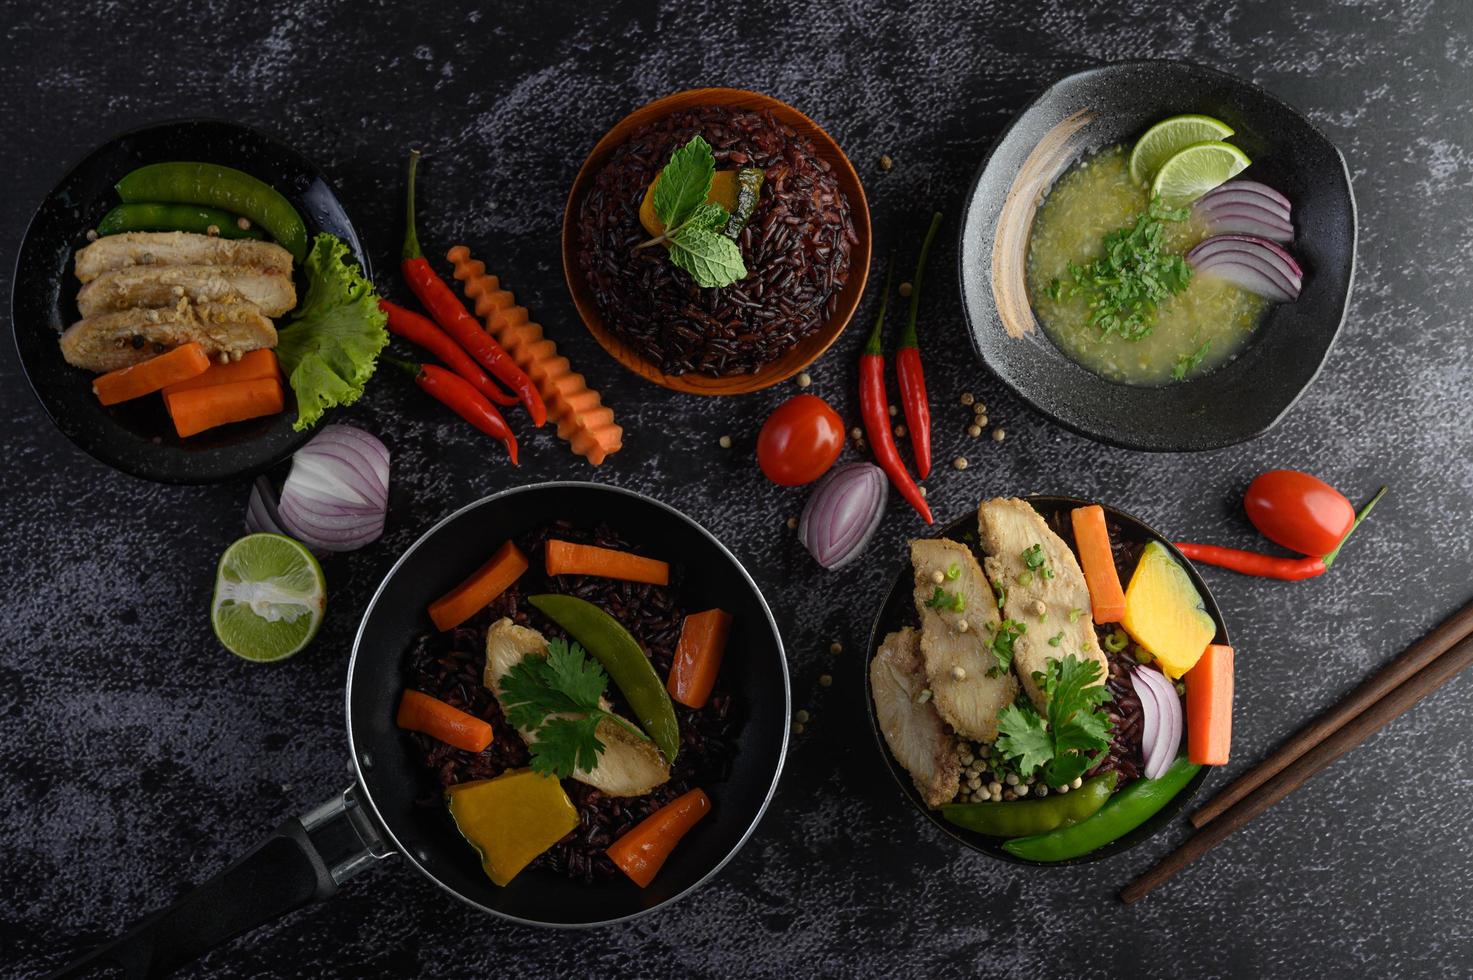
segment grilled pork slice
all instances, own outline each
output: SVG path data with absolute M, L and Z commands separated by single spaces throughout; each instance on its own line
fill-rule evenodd
M 985 501 L 979 506 L 979 530 L 988 576 L 1005 589 L 1004 616 L 1026 626 L 1026 631 L 1014 640 L 1014 667 L 1028 696 L 1040 710 L 1046 701 L 1032 675 L 1045 670 L 1047 661 L 1073 654 L 1081 660 L 1092 659 L 1101 664 L 1100 684 L 1108 673 L 1108 663 L 1095 634 L 1087 585 L 1074 553 L 1026 501 L 1014 498 L 998 498 Z
M 296 306 L 295 288 L 290 275 L 242 266 L 181 265 L 177 266 L 130 266 L 104 272 L 81 287 L 76 299 L 82 316 L 137 307 L 173 307 L 182 298 L 194 304 L 213 302 L 249 302 L 270 318 L 280 316 Z
M 148 360 L 163 350 L 198 341 L 210 357 L 276 346 L 278 336 L 272 323 L 253 305 L 245 302 L 194 305 L 182 300 L 175 308 L 133 309 L 97 314 L 78 321 L 63 333 L 59 342 L 65 360 L 74 366 L 102 374 Z
M 670 766 L 653 742 L 638 737 L 617 723 L 604 719 L 597 726 L 596 735 L 606 747 L 592 771 L 575 770 L 572 777 L 612 796 L 630 797 L 644 794 L 668 781 L 670 777 Z M 527 655 L 546 656 L 547 641 L 539 631 L 515 625 L 509 618 L 502 618 L 490 627 L 487 637 L 486 662 L 483 683 L 500 699 L 500 679 Z M 519 729 L 522 738 L 530 744 L 535 740 L 529 732 Z M 606 700 L 600 698 L 600 704 L 606 711 L 611 707 Z
M 991 649 L 993 632 L 1000 618 L 992 591 L 969 548 L 959 543 L 944 539 L 918 539 L 910 542 L 915 578 L 914 602 L 921 621 L 921 654 L 937 712 L 962 737 L 991 743 L 997 736 L 997 715 L 1017 695 L 1017 683 L 1008 672 L 995 670 L 998 663 Z
M 907 627 L 884 638 L 870 666 L 871 687 L 880 728 L 893 755 L 910 774 L 915 785 L 928 806 L 934 808 L 951 801 L 959 790 L 960 764 L 956 753 L 958 741 L 947 728 L 930 700 L 921 696 L 927 685 L 920 652 L 920 633 Z
M 264 271 L 291 276 L 292 254 L 277 244 L 247 239 L 229 239 L 184 232 L 132 232 L 102 237 L 77 252 L 75 259 L 75 273 L 80 282 L 87 283 L 106 272 L 136 266 L 195 266 L 199 265 L 246 266 Z

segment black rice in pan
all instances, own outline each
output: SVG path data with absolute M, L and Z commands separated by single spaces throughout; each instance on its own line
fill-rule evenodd
M 776 120 L 770 113 L 712 106 L 674 113 L 634 132 L 608 159 L 582 202 L 578 225 L 579 263 L 606 326 L 643 357 L 671 376 L 691 372 L 714 376 L 754 372 L 817 331 L 832 314 L 850 273 L 850 253 L 857 241 L 849 205 L 827 163 L 818 157 L 810 141 Z M 717 169 L 758 166 L 766 172 L 757 207 L 738 239 L 749 275 L 725 289 L 701 288 L 658 247 L 634 251 L 649 235 L 639 221 L 639 208 L 649 185 L 678 148 L 699 134 L 713 147 Z
M 547 577 L 543 573 L 543 544 L 548 537 L 621 549 L 630 547 L 606 527 L 588 531 L 559 522 L 517 543 L 532 566 L 514 586 L 461 627 L 443 633 L 429 632 L 416 639 L 405 662 L 405 685 L 435 697 L 491 723 L 495 740 L 482 754 L 459 750 L 421 733 L 403 733 L 423 767 L 422 805 L 444 811 L 443 789 L 451 784 L 492 777 L 529 764 L 528 750 L 517 732 L 507 723 L 496 700 L 482 682 L 486 634 L 490 624 L 504 616 L 553 638 L 567 634 L 526 602 L 525 595 L 546 592 L 567 593 L 595 603 L 620 621 L 639 641 L 661 678 L 668 675 L 686 611 L 677 602 L 675 588 L 580 576 Z M 696 710 L 674 703 L 682 743 L 669 782 L 638 798 L 608 797 L 575 779 L 562 782 L 580 817 L 580 826 L 530 865 L 585 880 L 618 874 L 604 849 L 635 824 L 693 787 L 707 788 L 727 778 L 734 754 L 738 715 L 730 696 L 717 687 L 704 709 Z M 606 693 L 621 714 L 633 716 L 612 683 Z M 447 833 L 456 833 L 448 814 L 444 815 Z M 680 569 L 672 569 L 672 582 L 679 582 Z

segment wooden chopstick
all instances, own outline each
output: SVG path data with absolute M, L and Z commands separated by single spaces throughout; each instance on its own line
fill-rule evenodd
M 1277 772 L 1256 791 L 1233 806 L 1121 892 L 1120 897 L 1127 905 L 1136 902 L 1308 780 L 1473 663 L 1473 636 L 1465 636 L 1385 696 Z
M 1242 775 L 1211 800 L 1191 815 L 1191 824 L 1200 829 L 1383 698 L 1391 691 L 1445 653 L 1454 644 L 1473 633 L 1473 601 L 1470 601 L 1364 682 L 1342 701 L 1301 730 L 1266 759 Z

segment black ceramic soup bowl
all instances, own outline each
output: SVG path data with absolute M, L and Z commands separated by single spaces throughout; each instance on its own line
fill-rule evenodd
M 1070 75 L 1045 90 L 1004 131 L 978 172 L 967 199 L 958 250 L 960 291 L 972 341 L 981 359 L 1013 391 L 1044 415 L 1087 437 L 1127 448 L 1160 451 L 1208 450 L 1239 443 L 1268 431 L 1286 414 L 1318 374 L 1344 321 L 1352 285 L 1356 246 L 1356 209 L 1347 166 L 1337 148 L 1300 113 L 1256 86 L 1216 70 L 1176 61 L 1143 61 L 1110 65 Z M 1237 357 L 1207 375 L 1163 387 L 1139 387 L 1106 380 L 1069 359 L 1047 337 L 1036 321 L 1024 282 L 1028 244 L 1037 208 L 1055 180 L 1080 158 L 1115 144 L 1130 144 L 1154 122 L 1183 113 L 1202 113 L 1221 119 L 1236 130 L 1232 139 L 1254 162 L 1241 176 L 1271 185 L 1292 200 L 1295 237 L 1291 250 L 1304 269 L 1303 291 L 1296 302 L 1274 305 Z

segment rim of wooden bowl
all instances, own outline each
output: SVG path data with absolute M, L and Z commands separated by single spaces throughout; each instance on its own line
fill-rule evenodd
M 872 252 L 871 224 L 867 199 L 859 175 L 837 142 L 818 123 L 785 102 L 756 92 L 734 88 L 708 87 L 681 91 L 659 98 L 630 112 L 606 132 L 587 157 L 574 180 L 565 207 L 561 239 L 564 276 L 579 317 L 600 345 L 626 369 L 662 387 L 684 393 L 713 396 L 744 394 L 771 387 L 798 374 L 826 352 L 849 325 L 866 288 Z M 593 177 L 633 130 L 682 109 L 708 105 L 771 111 L 776 119 L 812 141 L 816 154 L 832 167 L 840 187 L 848 200 L 858 242 L 851 254 L 849 279 L 839 296 L 834 315 L 816 332 L 755 373 L 713 377 L 692 372 L 669 376 L 628 346 L 605 325 L 577 262 L 577 210 Z

